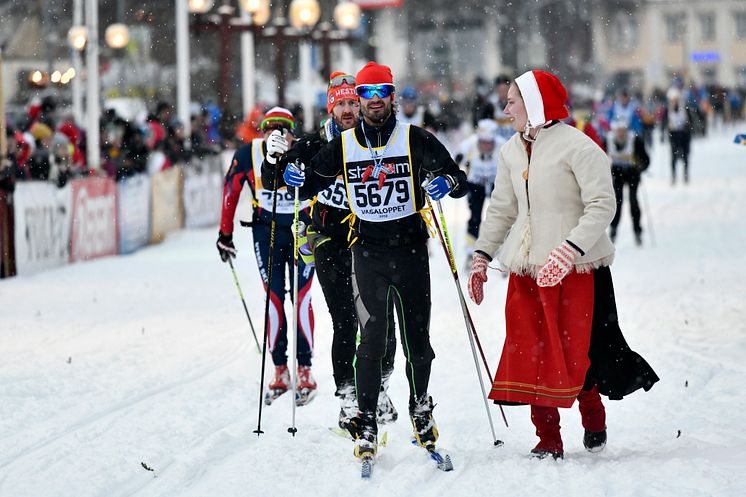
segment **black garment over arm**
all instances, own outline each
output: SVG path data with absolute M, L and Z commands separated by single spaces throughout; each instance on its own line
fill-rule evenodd
M 456 183 L 449 195 L 454 198 L 463 197 L 468 191 L 465 173 L 460 169 L 445 147 L 433 134 L 422 128 L 410 126 L 410 137 L 412 160 L 414 164 L 421 164 L 423 177 L 417 178 L 418 184 L 422 184 L 427 173 L 431 173 L 436 176 L 446 174 L 452 177 Z
M 335 182 L 337 177 L 343 172 L 343 159 L 342 140 L 341 136 L 337 136 L 333 140 L 322 147 L 314 157 L 310 160 L 310 164 L 306 162 L 306 180 L 304 186 L 301 190 L 301 198 L 310 198 L 331 185 Z

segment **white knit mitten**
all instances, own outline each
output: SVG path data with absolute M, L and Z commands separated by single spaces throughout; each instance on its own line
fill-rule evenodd
M 569 242 L 565 241 L 561 245 L 550 252 L 546 263 L 539 271 L 537 277 L 537 284 L 541 287 L 552 287 L 557 285 L 573 269 L 574 261 L 579 254 L 577 250 L 571 246 Z

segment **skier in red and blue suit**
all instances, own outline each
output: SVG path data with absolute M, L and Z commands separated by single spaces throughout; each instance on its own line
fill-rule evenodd
M 261 165 L 267 153 L 277 152 L 278 145 L 285 150 L 292 143 L 295 122 L 290 110 L 275 106 L 265 114 L 260 126 L 264 138 L 258 138 L 237 150 L 225 178 L 220 229 L 217 247 L 223 262 L 236 256 L 236 251 L 232 238 L 235 211 L 244 185 L 248 185 L 252 197 L 253 213 L 249 224 L 252 229 L 255 253 L 261 277 L 266 289 L 268 277 L 269 254 L 273 200 L 273 193 L 269 188 L 274 178 L 261 178 Z M 294 269 L 292 228 L 294 217 L 294 197 L 286 187 L 277 191 L 278 196 L 275 208 L 275 245 L 272 257 L 272 279 L 270 283 L 269 344 L 275 369 L 275 378 L 269 383 L 265 403 L 270 403 L 290 388 L 290 375 L 287 365 L 287 322 L 284 311 L 285 294 L 289 291 L 292 299 L 291 283 Z M 312 264 L 308 265 L 299 258 L 298 293 L 298 332 L 297 341 L 298 381 L 297 390 L 301 395 L 295 400 L 300 404 L 307 402 L 316 389 L 316 383 L 311 373 L 314 321 L 310 292 L 314 272 Z M 300 221 L 310 225 L 307 201 L 301 206 Z M 286 141 L 275 143 L 270 135 L 273 130 L 279 130 L 285 134 Z M 289 279 L 285 278 L 287 266 Z

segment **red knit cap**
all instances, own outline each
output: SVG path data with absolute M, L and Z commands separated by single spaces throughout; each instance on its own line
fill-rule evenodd
M 356 77 L 356 85 L 359 86 L 364 85 L 387 84 L 393 85 L 393 78 L 391 70 L 388 66 L 378 64 L 378 63 L 371 61 L 366 64 L 358 73 Z
M 331 74 L 329 80 L 331 86 L 331 81 L 335 78 L 342 76 L 349 76 L 349 79 L 345 79 L 343 84 L 333 87 L 329 86 L 327 94 L 327 109 L 330 114 L 337 102 L 347 100 L 359 101 L 359 98 L 355 91 L 354 83 L 348 85 L 348 81 L 353 83 L 354 77 L 344 72 L 338 71 Z
M 284 126 L 294 129 L 295 123 L 292 113 L 287 109 L 282 107 L 277 106 L 268 110 L 261 121 L 260 128 L 262 131 L 269 123 L 279 123 Z
M 558 78 L 554 75 L 545 71 L 533 70 L 523 74 L 515 79 L 526 107 L 530 127 L 538 127 L 550 121 L 564 119 L 569 115 L 565 103 L 567 99 L 567 91 Z

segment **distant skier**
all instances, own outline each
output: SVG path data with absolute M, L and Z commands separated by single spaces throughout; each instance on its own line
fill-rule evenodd
M 606 150 L 612 161 L 611 171 L 616 201 L 616 212 L 610 224 L 610 237 L 613 243 L 616 238 L 618 224 L 621 218 L 624 194 L 624 186 L 628 185 L 628 195 L 636 245 L 642 245 L 641 210 L 638 199 L 638 189 L 641 179 L 641 173 L 648 168 L 650 161 L 642 138 L 629 130 L 626 120 L 618 120 L 611 123 L 612 130 L 608 133 Z
M 269 346 L 275 366 L 275 377 L 269 383 L 265 403 L 269 404 L 290 388 L 290 373 L 287 366 L 287 322 L 284 309 L 286 282 L 292 281 L 294 268 L 293 258 L 294 242 L 291 230 L 294 216 L 294 197 L 284 187 L 277 192 L 275 243 L 273 258 L 272 281 L 268 282 L 268 269 L 273 193 L 269 187 L 274 179 L 261 176 L 261 166 L 265 155 L 285 153 L 292 142 L 296 122 L 289 110 L 276 106 L 266 113 L 259 127 L 265 137 L 256 139 L 237 150 L 225 178 L 220 229 L 217 247 L 223 262 L 237 255 L 233 240 L 233 221 L 238 201 L 244 185 L 248 185 L 254 207 L 251 222 L 256 259 L 263 282 L 270 287 Z M 300 259 L 299 270 L 297 358 L 298 364 L 297 404 L 302 405 L 311 400 L 317 386 L 311 371 L 314 323 L 310 291 L 313 278 L 313 269 Z M 310 223 L 305 202 L 301 216 L 304 223 Z M 287 266 L 289 274 L 287 281 L 284 273 Z
M 689 157 L 692 132 L 692 126 L 694 112 L 683 102 L 680 90 L 675 87 L 671 87 L 667 93 L 667 97 L 668 103 L 664 114 L 662 126 L 668 130 L 670 146 L 671 146 L 671 184 L 674 185 L 676 181 L 676 165 L 679 159 L 683 162 L 683 177 L 684 183 L 688 183 L 689 179 Z
M 399 95 L 399 108 L 396 117 L 399 122 L 413 125 L 425 128 L 432 133 L 435 133 L 436 123 L 435 117 L 423 106 L 419 102 L 419 96 L 417 91 L 413 86 L 408 86 L 403 88 Z
M 501 75 L 496 77 L 495 82 L 495 91 L 491 96 L 490 103 L 493 108 L 494 119 L 497 125 L 497 135 L 501 137 L 503 143 L 512 137 L 515 132 L 511 125 L 510 118 L 504 111 L 507 101 L 507 95 L 511 82 L 511 78 L 506 75 Z
M 463 166 L 466 171 L 469 189 L 468 198 L 471 215 L 467 225 L 467 248 L 466 257 L 470 264 L 474 244 L 479 234 L 479 229 L 482 219 L 482 213 L 485 200 L 491 193 L 493 188 L 498 165 L 498 154 L 500 146 L 507 141 L 502 134 L 498 135 L 498 126 L 493 119 L 482 119 L 478 123 L 476 132 L 465 140 L 462 143 L 455 159 L 458 164 Z

